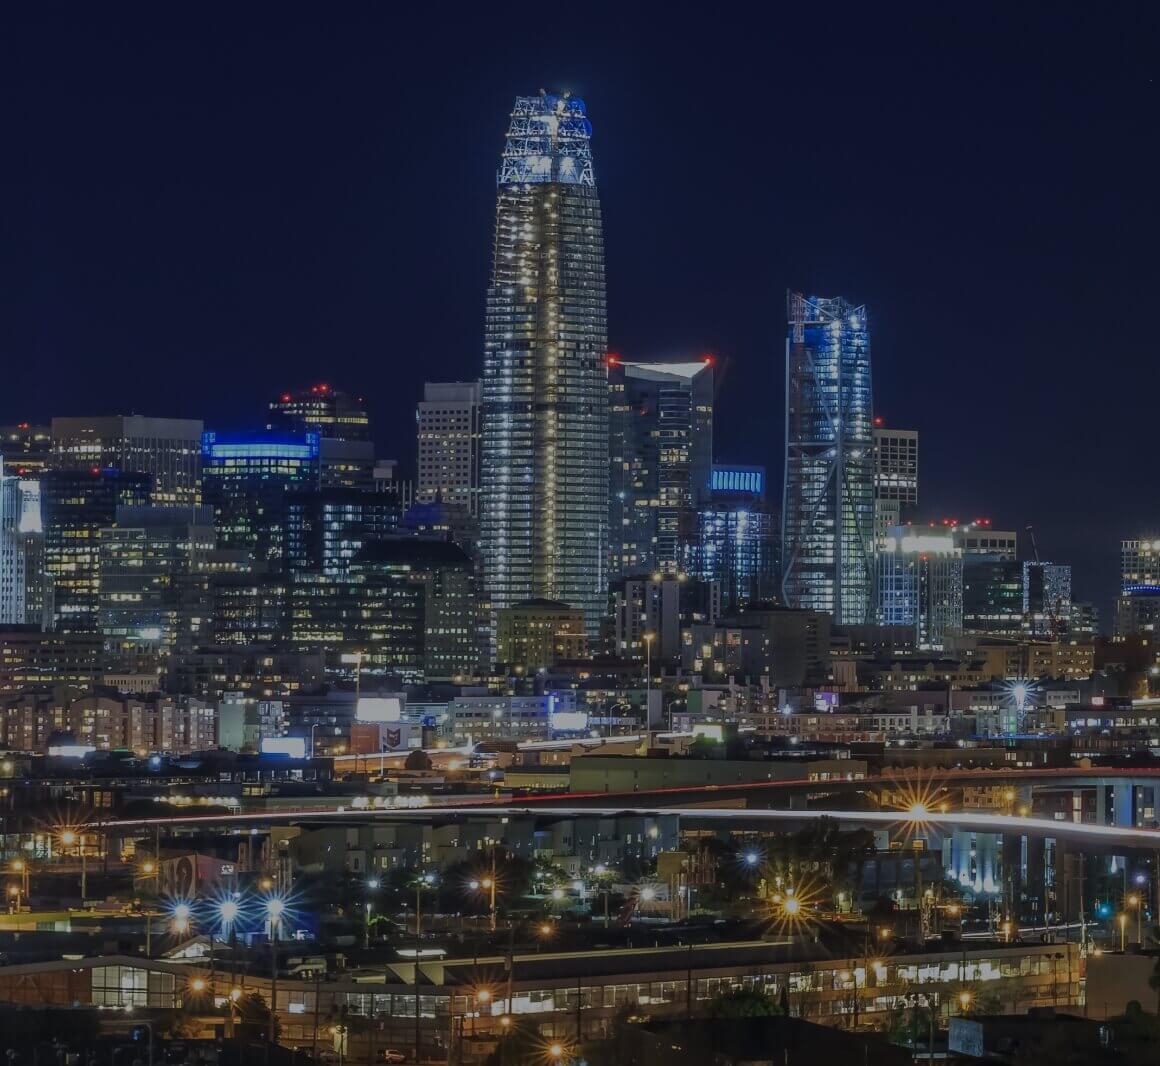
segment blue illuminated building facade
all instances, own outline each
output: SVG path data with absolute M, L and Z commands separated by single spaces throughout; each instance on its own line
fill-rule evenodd
M 722 612 L 730 613 L 752 604 L 776 602 L 778 593 L 778 525 L 776 517 L 767 507 L 764 495 L 765 469 L 758 466 L 719 465 L 712 468 L 711 484 L 722 486 L 711 492 L 709 502 L 694 513 L 690 531 L 683 539 L 684 570 L 689 576 L 719 585 Z
M 787 306 L 785 464 L 782 537 L 783 591 L 788 606 L 828 612 L 836 624 L 862 624 L 871 619 L 874 570 L 875 471 L 870 346 L 866 309 L 839 298 L 818 298 L 790 292 Z
M 713 465 L 711 477 L 711 491 L 719 493 L 740 493 L 762 498 L 765 493 L 765 467 L 751 466 L 731 466 Z
M 280 565 L 284 555 L 288 496 L 289 492 L 315 490 L 319 485 L 319 435 L 312 432 L 296 434 L 271 432 L 243 434 L 206 432 L 202 440 L 203 499 L 214 509 L 214 523 L 217 547 L 248 552 L 255 567 Z
M 913 627 L 917 644 L 922 648 L 942 648 L 945 634 L 963 628 L 963 557 L 950 529 L 929 530 L 904 526 L 895 526 L 888 529 L 880 544 L 877 559 L 876 616 L 879 625 Z
M 480 549 L 493 630 L 498 610 L 535 597 L 559 600 L 581 609 L 594 636 L 608 601 L 608 410 L 604 360 L 607 345 L 605 274 L 601 212 L 590 151 L 591 128 L 581 99 L 544 92 L 515 101 L 497 176 L 496 219 L 491 277 L 486 300 L 482 386 L 482 417 Z
M 610 455 L 610 527 L 611 567 L 614 577 L 654 573 L 675 574 L 681 570 L 681 530 L 687 527 L 690 514 L 709 500 L 713 439 L 713 365 L 710 356 L 692 361 L 636 362 L 608 356 Z
M 1143 637 L 1151 641 L 1160 633 L 1160 533 L 1123 540 L 1121 544 L 1121 586 L 1116 605 L 1115 634 L 1119 637 Z

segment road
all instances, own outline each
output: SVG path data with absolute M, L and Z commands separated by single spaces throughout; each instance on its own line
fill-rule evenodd
M 292 810 L 205 815 L 179 815 L 156 819 L 113 820 L 99 824 L 103 830 L 138 829 L 178 825 L 184 827 L 269 824 L 303 821 L 421 821 L 532 816 L 546 818 L 565 818 L 678 815 L 683 821 L 758 829 L 804 824 L 825 817 L 849 827 L 895 826 L 920 823 L 981 832 L 1010 832 L 1022 835 L 1060 837 L 1108 845 L 1160 850 L 1160 830 L 1094 825 L 1025 817 L 969 812 L 947 812 L 916 819 L 904 811 L 858 811 L 839 808 L 800 810 L 759 810 L 735 808 L 667 807 L 635 804 L 597 807 L 562 804 L 510 804 L 502 805 L 375 809 Z

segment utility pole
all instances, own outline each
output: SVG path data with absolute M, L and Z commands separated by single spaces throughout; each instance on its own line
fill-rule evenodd
M 422 877 L 417 877 L 416 884 L 415 959 L 414 964 L 415 1002 L 415 1063 L 419 1063 L 421 1056 L 421 1019 L 420 996 L 420 961 L 421 939 L 421 903 Z

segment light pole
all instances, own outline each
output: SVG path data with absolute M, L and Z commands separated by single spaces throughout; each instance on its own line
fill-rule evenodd
M 1127 897 L 1127 903 L 1136 910 L 1137 918 L 1137 944 L 1142 945 L 1142 931 L 1141 927 L 1142 919 L 1142 898 L 1137 894 L 1133 893 Z
M 651 647 L 655 634 L 649 630 L 643 633 L 646 650 L 646 732 L 648 728 L 649 717 L 651 713 Z
M 76 846 L 79 856 L 81 868 L 81 879 L 80 883 L 82 907 L 87 894 L 87 873 L 86 858 L 83 840 L 83 827 L 77 829 L 67 828 L 61 830 L 59 835 L 62 846 L 69 848 Z
M 30 865 L 26 860 L 20 859 L 15 859 L 12 864 L 13 871 L 21 875 L 22 894 L 26 902 L 30 894 Z
M 1126 952 L 1126 934 L 1127 914 L 1122 912 L 1118 916 L 1118 923 L 1120 928 L 1121 950 L 1122 954 Z
M 420 981 L 421 975 L 420 966 L 421 944 L 421 893 L 424 887 L 428 887 L 434 883 L 434 874 L 426 873 L 417 876 L 415 882 L 415 947 L 414 970 L 415 1002 L 415 1062 L 419 1063 L 421 1055 L 421 1010 Z
M 268 1044 L 273 1045 L 275 1038 L 277 983 L 278 970 L 277 961 L 277 942 L 279 938 L 285 906 L 284 901 L 278 897 L 271 897 L 266 902 L 265 908 L 268 922 L 271 951 L 271 991 L 268 1036 Z

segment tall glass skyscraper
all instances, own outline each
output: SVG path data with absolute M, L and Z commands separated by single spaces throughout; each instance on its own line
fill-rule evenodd
M 516 100 L 498 172 L 497 206 L 491 281 L 487 294 L 482 387 L 481 554 L 493 624 L 497 610 L 531 598 L 553 599 L 581 609 L 593 636 L 607 607 L 608 475 L 608 411 L 604 359 L 606 348 L 606 298 L 601 214 L 590 152 L 591 129 L 582 100 L 543 92 Z
M 614 576 L 660 572 L 674 574 L 681 569 L 681 532 L 689 525 L 693 512 L 709 498 L 712 463 L 713 359 L 648 363 L 627 361 L 611 355 L 607 358 L 610 420 L 610 520 L 611 568 Z
M 840 298 L 817 298 L 789 292 L 787 309 L 785 474 L 782 528 L 783 591 L 789 606 L 829 612 L 836 624 L 861 624 L 871 619 L 874 564 L 875 461 L 874 456 L 870 344 L 865 306 L 853 306 Z

